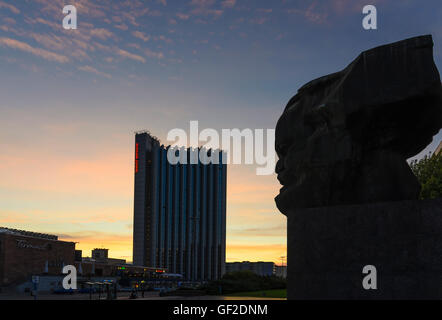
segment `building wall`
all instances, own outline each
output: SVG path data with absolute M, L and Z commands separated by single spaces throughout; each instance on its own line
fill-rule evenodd
M 275 275 L 279 277 L 286 278 L 287 278 L 287 266 L 275 266 Z
M 208 280 L 220 278 L 225 270 L 226 192 L 227 166 L 222 163 L 222 152 L 218 154 L 220 164 L 190 164 L 192 156 L 198 157 L 198 149 L 181 149 L 187 158 L 187 163 L 173 165 L 168 162 L 167 157 L 168 147 L 160 146 L 159 142 L 146 133 L 136 134 L 134 213 L 134 252 L 133 260 L 135 265 L 147 265 L 153 267 L 167 268 L 169 272 L 183 274 L 186 280 Z
M 93 249 L 91 253 L 92 258 L 97 259 L 108 259 L 108 249 L 99 249 L 95 248 L 97 249 Z
M 61 274 L 63 265 L 73 265 L 75 258 L 75 243 L 37 238 L 8 234 L 0 234 L 1 249 L 0 274 L 0 285 L 6 285 L 26 280 L 32 275 L 40 274 L 44 273 L 45 269 L 46 261 L 48 262 L 48 274 Z
M 133 263 L 136 265 L 143 265 L 146 260 L 145 253 L 145 231 L 144 229 L 146 225 L 145 221 L 146 209 L 145 203 L 146 185 L 146 165 L 144 165 L 146 161 L 146 148 L 147 140 L 142 136 L 137 135 L 136 138 L 135 159 L 134 204 L 133 236 Z

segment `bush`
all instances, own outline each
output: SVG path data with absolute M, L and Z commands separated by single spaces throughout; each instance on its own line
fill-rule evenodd
M 277 289 L 282 289 L 286 288 L 286 280 L 275 276 L 260 276 L 250 271 L 239 271 L 225 274 L 221 280 L 211 282 L 204 288 L 208 294 L 226 294 L 238 292 L 253 291 Z
M 424 156 L 421 160 L 415 160 L 410 163 L 410 167 L 417 178 L 422 187 L 420 195 L 420 199 L 432 199 L 442 197 L 442 151 L 438 154 L 433 156 L 429 155 Z

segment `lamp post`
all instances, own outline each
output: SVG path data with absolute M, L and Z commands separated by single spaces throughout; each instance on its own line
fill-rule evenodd
M 92 287 L 93 283 L 91 282 L 86 282 L 86 284 L 90 286 L 89 295 L 90 300 L 92 300 Z
M 286 257 L 287 256 L 283 256 L 279 257 L 281 258 L 281 267 L 285 266 L 284 265 L 284 261 Z
M 98 300 L 101 300 L 101 283 L 97 282 L 98 286 L 99 293 Z

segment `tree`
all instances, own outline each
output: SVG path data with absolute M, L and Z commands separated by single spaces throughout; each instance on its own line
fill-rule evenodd
M 256 274 L 251 271 L 234 271 L 236 272 L 226 273 L 220 280 L 209 282 L 204 288 L 208 294 L 219 294 L 220 288 L 224 294 L 239 292 L 257 291 L 261 290 L 282 289 L 286 288 L 286 280 L 275 276 L 261 276 Z
M 432 199 L 442 197 L 442 151 L 437 154 L 430 154 L 425 156 L 419 160 L 413 160 L 410 164 L 411 169 L 416 176 L 418 180 L 422 187 L 420 195 L 420 199 Z

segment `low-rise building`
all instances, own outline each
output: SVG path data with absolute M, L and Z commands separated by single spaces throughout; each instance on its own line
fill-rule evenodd
M 62 274 L 62 268 L 66 265 L 73 265 L 75 260 L 75 242 L 59 241 L 58 236 L 8 228 L 0 227 L 0 286 L 6 286 L 16 284 L 25 281 L 32 275 L 40 274 L 53 275 L 57 275 Z
M 123 277 L 131 279 L 160 279 L 177 278 L 167 274 L 167 269 L 161 268 L 152 268 L 127 264 L 125 259 L 114 259 L 108 257 L 108 249 L 94 249 L 91 257 L 82 257 L 82 250 L 75 250 L 75 242 L 60 241 L 56 235 L 52 235 L 0 227 L 0 287 L 18 290 L 19 292 L 28 291 L 32 288 L 31 276 L 39 276 L 40 281 L 39 290 L 53 290 L 61 288 L 62 279 L 66 275 L 61 271 L 65 265 L 72 265 L 76 266 L 79 283 L 87 282 L 91 279 L 110 279 L 117 280 Z
M 283 278 L 286 278 L 287 276 L 287 266 L 281 265 L 283 266 L 280 266 L 276 265 L 275 268 L 275 276 Z

